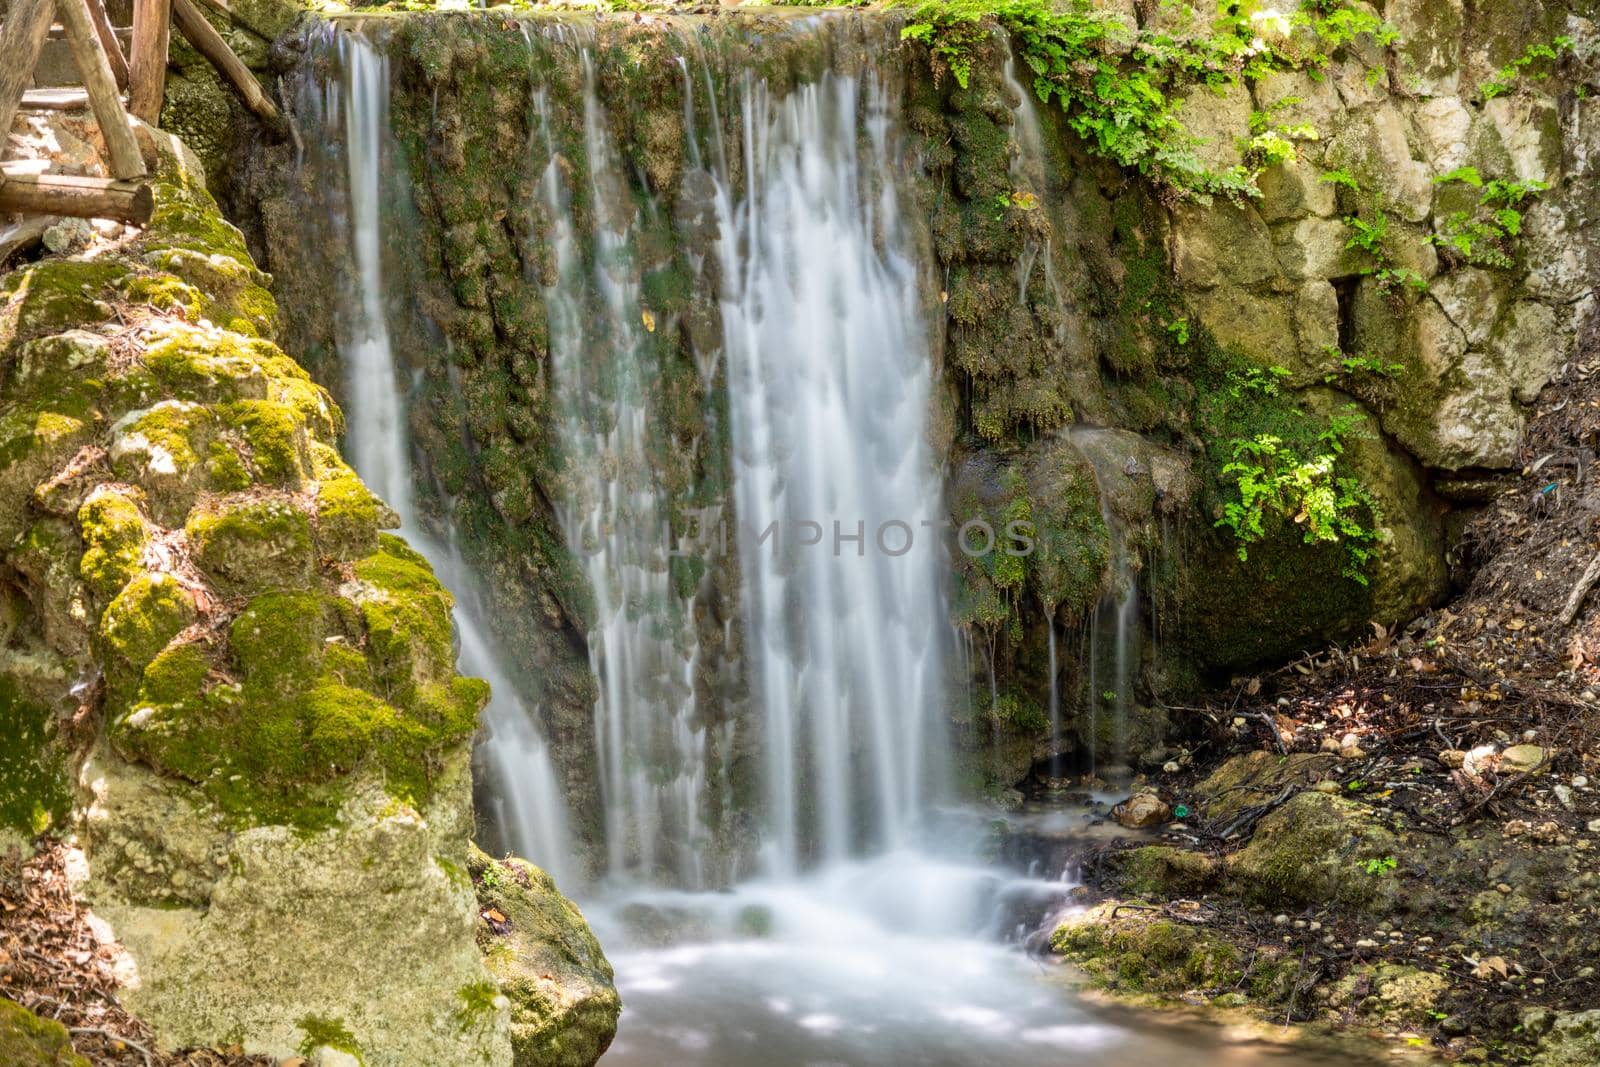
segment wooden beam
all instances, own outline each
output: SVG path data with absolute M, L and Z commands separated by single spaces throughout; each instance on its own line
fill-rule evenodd
M 117 36 L 107 13 L 103 0 L 85 0 L 89 15 L 107 58 L 117 85 L 120 90 L 126 91 L 129 86 L 129 69 L 120 41 Z
M 109 170 L 114 178 L 125 180 L 142 178 L 147 174 L 143 159 L 119 95 L 114 75 L 100 41 L 94 30 L 86 0 L 57 0 L 57 11 L 107 149 Z
M 0 185 L 0 214 L 13 213 L 113 219 L 140 225 L 148 224 L 153 214 L 155 200 L 149 184 L 117 181 L 110 179 L 50 174 L 36 174 L 1 168 L 5 173 L 5 180 Z
M 31 85 L 40 54 L 54 18 L 54 0 L 9 0 L 5 21 L 0 28 L 0 156 L 4 155 L 14 117 L 25 90 Z
M 189 41 L 237 91 L 248 109 L 274 132 L 281 133 L 285 127 L 281 114 L 247 67 L 232 50 L 223 38 L 191 0 L 172 0 L 174 22 Z
M 158 126 L 164 95 L 164 86 L 168 56 L 171 16 L 170 0 L 134 0 L 134 16 L 130 63 L 129 111 L 151 126 Z

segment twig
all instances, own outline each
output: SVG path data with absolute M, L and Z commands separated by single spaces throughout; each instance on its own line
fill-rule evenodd
M 1559 624 L 1563 627 L 1570 626 L 1577 616 L 1585 598 L 1596 582 L 1600 580 L 1600 555 L 1596 555 L 1586 568 L 1571 592 L 1559 618 Z
M 84 1026 L 70 1028 L 72 1034 L 96 1034 L 112 1042 L 128 1046 L 141 1054 L 147 1066 L 153 1063 L 152 1053 L 143 1045 L 133 1040 L 102 1027 Z

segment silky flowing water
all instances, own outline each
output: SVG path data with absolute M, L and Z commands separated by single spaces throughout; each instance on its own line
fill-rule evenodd
M 507 672 L 452 531 L 430 536 L 416 513 L 408 416 L 412 386 L 392 344 L 382 241 L 405 221 L 384 216 L 396 147 L 389 128 L 391 72 L 381 47 L 358 31 L 328 29 L 317 44 L 338 71 L 302 104 L 304 134 L 341 141 L 346 210 L 333 229 L 348 244 L 355 277 L 342 289 L 339 349 L 346 376 L 349 454 L 360 474 L 401 514 L 403 530 L 457 595 L 462 669 L 492 682 L 485 753 L 493 818 L 513 848 L 550 870 L 580 899 L 615 966 L 625 1009 L 608 1065 L 990 1065 L 1318 1063 L 1312 1054 L 1225 1042 L 1217 1029 L 1165 1026 L 1089 1007 L 1069 991 L 1059 967 L 1026 951 L 1071 900 L 1070 844 L 1089 812 L 1063 809 L 1012 820 L 1051 848 L 1002 849 L 981 814 L 943 807 L 948 660 L 970 660 L 970 643 L 952 640 L 944 589 L 948 547 L 927 532 L 942 514 L 941 472 L 929 445 L 934 366 L 915 219 L 899 189 L 909 161 L 891 78 L 867 68 L 827 69 L 779 94 L 749 70 L 717 90 L 701 54 L 680 57 L 689 158 L 707 176 L 707 209 L 715 218 L 722 342 L 699 366 L 708 383 L 725 360 L 747 680 L 760 737 L 764 826 L 746 877 L 720 892 L 706 892 L 701 797 L 713 769 L 696 700 L 696 592 L 675 588 L 659 530 L 668 508 L 652 458 L 648 385 L 655 371 L 635 258 L 641 204 L 630 194 L 583 28 L 561 24 L 525 30 L 531 60 L 543 48 L 576 51 L 579 134 L 537 79 L 527 105 L 551 270 L 524 280 L 544 301 L 565 468 L 554 506 L 595 601 L 589 663 L 599 684 L 593 729 L 605 834 L 603 876 L 587 886 L 572 867 L 567 811 L 538 723 Z M 1137 585 L 1120 551 L 1116 590 L 1095 616 L 1094 685 L 1106 687 L 1105 714 L 1126 706 Z M 1025 167 L 1040 168 L 1038 119 L 1025 105 L 1018 117 Z M 1052 628 L 1050 718 L 1061 721 Z M 733 110 L 742 136 L 727 140 L 718 114 Z

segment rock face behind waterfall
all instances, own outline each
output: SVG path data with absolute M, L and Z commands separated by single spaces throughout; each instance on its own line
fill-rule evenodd
M 326 393 L 272 342 L 278 312 L 237 231 L 222 220 L 187 152 L 175 141 L 163 144 L 155 221 L 141 237 L 89 259 L 40 261 L 0 280 L 0 619 L 0 710 L 6 718 L 0 782 L 6 837 L 77 827 L 85 861 L 78 889 L 123 946 L 121 1001 L 151 1026 L 164 1047 L 235 1044 L 282 1058 L 328 1048 L 394 1067 L 511 1063 L 512 1013 L 473 939 L 479 916 L 467 867 L 472 818 L 468 752 L 487 687 L 455 672 L 449 595 L 402 540 L 379 531 L 394 521 L 334 450 L 342 416 Z M 546 879 L 528 889 L 529 907 L 571 909 Z M 610 978 L 597 949 L 581 995 L 591 997 Z M 586 1048 L 605 1046 L 594 1020 Z

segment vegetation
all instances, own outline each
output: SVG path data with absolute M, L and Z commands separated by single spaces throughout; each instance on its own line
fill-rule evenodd
M 1463 166 L 1434 179 L 1436 184 L 1461 184 L 1481 192 L 1473 208 L 1450 212 L 1437 219 L 1435 232 L 1427 238 L 1449 262 L 1507 269 L 1513 266 L 1516 240 L 1522 231 L 1522 205 L 1549 186 L 1536 178 L 1525 181 L 1497 179 L 1485 182 L 1475 167 Z
M 1185 92 L 1196 85 L 1218 90 L 1280 70 L 1319 70 L 1345 47 L 1362 38 L 1387 46 L 1397 36 L 1378 16 L 1340 0 L 1316 0 L 1291 16 L 1249 11 L 1247 5 L 1225 5 L 1208 32 L 1156 32 L 1140 30 L 1082 0 L 1059 6 L 1038 0 L 923 0 L 915 5 L 902 37 L 927 45 L 938 73 L 948 73 L 963 88 L 969 83 L 976 52 L 996 24 L 1008 31 L 1020 59 L 1033 76 L 1032 87 L 1041 101 L 1058 105 L 1093 152 L 1141 173 L 1177 195 L 1204 199 L 1217 194 L 1240 200 L 1260 195 L 1253 182 L 1262 169 L 1292 159 L 1296 141 L 1314 139 L 1316 131 L 1307 125 L 1252 128 L 1245 164 L 1218 171 L 1207 168 L 1196 153 L 1197 141 L 1180 121 L 1179 107 Z
M 1558 36 L 1548 43 L 1535 43 L 1529 46 L 1523 54 L 1502 67 L 1480 87 L 1480 94 L 1485 101 L 1506 95 L 1514 90 L 1519 79 L 1525 75 L 1539 81 L 1550 76 L 1545 64 L 1553 65 L 1563 53 L 1571 49 L 1574 43 L 1572 37 Z

